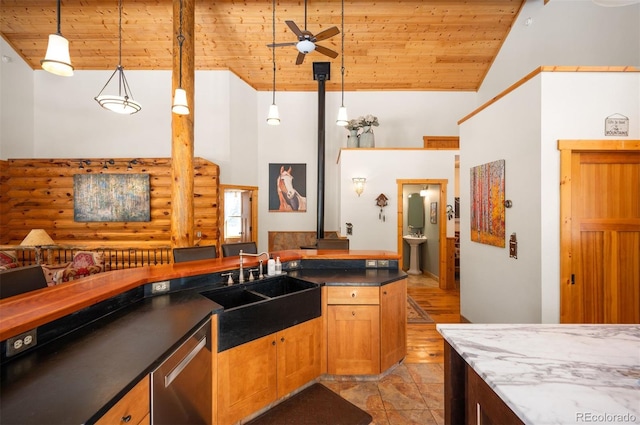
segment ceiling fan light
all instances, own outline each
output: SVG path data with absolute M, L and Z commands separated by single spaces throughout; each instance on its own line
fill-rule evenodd
M 172 108 L 172 112 L 179 115 L 189 115 L 190 111 L 188 104 L 186 92 L 183 88 L 176 88 L 174 96 L 174 99 Z
M 307 54 L 315 50 L 315 44 L 309 40 L 304 39 L 306 40 L 299 41 L 296 45 L 297 50 L 301 53 L 306 54 Z
M 60 34 L 50 34 L 47 50 L 44 59 L 40 61 L 43 69 L 53 74 L 61 76 L 72 76 L 74 67 L 71 64 L 69 49 L 69 41 Z
M 341 126 L 346 126 L 348 123 L 348 117 L 347 110 L 345 106 L 341 106 L 339 109 L 336 122 L 336 125 Z
M 280 123 L 279 113 L 278 108 L 276 104 L 272 104 L 271 106 L 270 104 L 267 120 L 267 124 L 272 125 L 279 125 Z

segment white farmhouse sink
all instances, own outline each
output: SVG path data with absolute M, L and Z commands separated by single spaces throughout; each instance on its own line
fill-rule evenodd
M 419 275 L 423 273 L 419 267 L 418 255 L 418 251 L 419 245 L 423 243 L 427 240 L 426 236 L 404 235 L 403 239 L 409 243 L 410 247 L 410 265 L 409 270 L 406 272 L 411 275 Z

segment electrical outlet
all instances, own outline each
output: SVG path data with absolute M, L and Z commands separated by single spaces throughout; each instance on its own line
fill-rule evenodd
M 196 233 L 196 237 L 199 238 L 203 237 L 202 236 L 202 232 L 201 231 L 197 231 Z
M 9 357 L 17 354 L 24 351 L 37 345 L 37 329 L 33 329 L 14 337 L 7 339 L 6 344 L 6 356 Z
M 298 261 L 290 261 L 288 264 L 289 267 L 287 268 L 292 269 L 297 269 L 298 267 Z
M 377 266 L 377 260 L 366 260 L 366 268 L 376 268 Z
M 168 281 L 159 281 L 161 282 L 156 282 L 152 284 L 152 288 L 151 293 L 153 294 L 164 293 L 169 291 L 170 287 L 170 282 Z
M 389 266 L 389 260 L 378 260 L 377 263 L 379 268 L 388 268 Z

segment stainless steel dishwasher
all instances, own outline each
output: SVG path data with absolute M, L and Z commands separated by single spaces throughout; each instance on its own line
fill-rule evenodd
M 212 424 L 212 375 L 211 364 L 212 360 L 211 327 L 211 321 L 208 320 L 187 338 L 183 344 L 177 349 L 155 370 L 151 374 L 151 424 L 158 424 L 177 425 L 184 424 Z

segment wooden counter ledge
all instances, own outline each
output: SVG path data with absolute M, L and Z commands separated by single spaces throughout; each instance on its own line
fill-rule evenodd
M 106 272 L 20 295 L 0 300 L 0 341 L 4 340 L 68 315 L 142 285 L 160 281 L 237 269 L 239 265 L 238 257 L 215 259 L 146 267 Z M 346 251 L 318 250 L 289 250 L 270 253 L 273 258 L 280 257 L 282 262 L 315 259 L 355 260 L 360 259 L 399 259 L 398 255 L 393 252 L 376 250 Z M 259 260 L 254 257 L 245 257 L 244 268 L 258 266 Z

